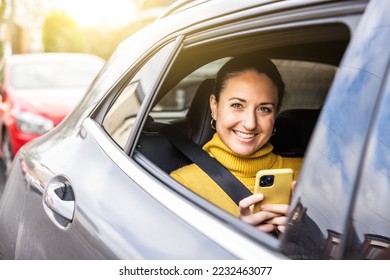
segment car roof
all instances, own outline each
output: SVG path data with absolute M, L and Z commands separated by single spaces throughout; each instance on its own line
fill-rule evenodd
M 341 0 L 337 1 L 331 0 L 286 0 L 282 1 L 278 0 L 228 0 L 230 1 L 222 0 L 178 0 L 172 4 L 159 16 L 159 20 L 172 17 L 183 26 L 191 25 L 203 21 L 208 20 L 214 17 L 218 17 L 241 11 L 244 12 L 253 8 L 257 8 L 264 13 L 272 9 L 272 13 L 278 10 L 286 10 L 298 7 L 311 6 L 325 3 L 338 2 L 351 2 L 351 0 Z M 370 2 L 368 0 L 364 2 Z
M 185 9 L 191 8 L 193 6 L 198 5 L 204 2 L 210 1 L 212 0 L 178 0 L 166 8 L 163 12 L 158 18 L 159 19 L 166 17 L 175 13 L 181 11 Z

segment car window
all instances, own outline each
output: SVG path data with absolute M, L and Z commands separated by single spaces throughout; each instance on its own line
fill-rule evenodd
M 388 36 L 381 31 L 377 32 L 365 32 L 365 36 L 359 38 L 359 43 L 350 48 L 343 59 L 334 82 L 328 95 L 311 141 L 291 204 L 293 210 L 288 223 L 289 227 L 282 246 L 288 256 L 295 258 L 319 258 L 332 259 L 337 258 L 360 257 L 365 245 L 385 244 L 384 239 L 377 239 L 385 232 L 389 233 L 388 174 L 388 166 L 380 161 L 388 155 L 388 115 L 387 111 L 389 103 L 383 99 L 378 107 L 378 96 L 383 85 L 377 77 L 383 77 L 388 66 L 388 60 L 379 55 L 384 42 L 388 43 Z M 373 132 L 372 125 L 379 107 L 381 108 L 378 126 Z M 366 141 L 376 132 L 376 141 Z M 364 258 L 372 253 L 365 252 Z M 374 168 L 367 166 L 374 164 Z M 369 152 L 365 155 L 367 147 Z M 383 134 L 378 132 L 383 129 Z
M 190 164 L 190 160 L 166 137 L 167 125 L 177 130 L 185 133 L 187 137 L 200 147 L 211 140 L 215 132 L 211 125 L 211 115 L 209 103 L 209 96 L 213 91 L 213 87 L 202 87 L 207 80 L 214 78 L 218 71 L 225 61 L 236 55 L 247 53 L 253 55 L 267 56 L 276 64 L 286 85 L 287 96 L 281 113 L 299 109 L 299 113 L 304 113 L 295 118 L 293 114 L 284 125 L 283 129 L 277 129 L 278 141 L 274 142 L 270 141 L 274 148 L 274 153 L 287 157 L 304 157 L 305 151 L 318 117 L 333 81 L 335 74 L 339 71 L 338 66 L 350 34 L 343 25 L 325 25 L 314 29 L 316 35 L 322 34 L 320 43 L 313 39 L 314 43 L 309 41 L 313 33 L 309 32 L 305 29 L 299 30 L 294 26 L 290 31 L 294 36 L 293 43 L 287 40 L 284 32 L 279 34 L 273 33 L 272 37 L 266 32 L 262 33 L 257 31 L 250 36 L 222 37 L 218 40 L 214 38 L 212 44 L 207 41 L 200 43 L 186 45 L 189 41 L 184 40 L 184 45 L 175 58 L 158 92 L 147 122 L 143 128 L 136 146 L 139 157 L 135 159 L 154 176 L 157 172 L 168 181 L 167 186 L 180 192 L 183 186 L 170 181 L 162 175 L 169 175 L 173 171 Z M 336 41 L 330 36 L 334 31 L 342 40 Z M 201 100 L 197 100 L 196 106 L 192 106 L 192 102 L 200 92 Z M 201 78 L 200 72 L 207 68 L 207 75 Z M 187 195 L 187 199 L 194 200 L 200 198 Z M 201 207 L 211 207 L 206 202 Z M 296 39 L 301 42 L 298 48 Z M 334 48 L 333 52 L 327 51 Z
M 360 252 L 359 259 L 388 259 L 390 256 L 390 168 L 389 164 L 390 146 L 390 127 L 388 123 L 390 119 L 390 84 L 388 83 L 383 99 L 381 100 L 376 122 L 371 133 L 372 137 L 368 145 L 367 154 L 358 190 L 356 205 L 353 212 L 353 230 L 357 240 L 350 246 L 354 247 L 347 252 Z
M 186 76 L 176 85 L 170 90 L 165 95 L 157 105 L 153 109 L 151 116 L 156 120 L 167 122 L 184 117 L 188 109 L 201 82 L 206 79 L 215 78 L 215 75 L 220 67 L 230 58 L 224 58 L 213 61 L 197 69 L 187 76 Z
M 131 132 L 136 117 L 146 96 L 150 94 L 155 86 L 157 80 L 160 76 L 161 71 L 164 64 L 162 61 L 166 61 L 171 49 L 169 44 L 156 53 L 135 75 L 130 81 L 116 97 L 114 101 L 111 105 L 103 121 L 103 126 L 106 131 L 123 150 Z
M 208 42 L 188 46 L 184 45 L 173 62 L 163 81 L 149 115 L 149 120 L 144 127 L 137 148 L 147 158 L 168 174 L 172 171 L 191 162 L 181 155 L 161 133 L 161 124 L 173 124 L 176 129 L 184 131 L 197 145 L 202 146 L 210 139 L 214 132 L 210 127 L 210 112 L 206 112 L 209 107 L 209 95 L 213 92 L 213 88 L 199 88 L 207 79 L 213 79 L 222 65 L 237 54 L 248 53 L 269 57 L 276 64 L 286 85 L 286 94 L 280 113 L 297 109 L 301 110 L 298 115 L 294 112 L 287 117 L 288 123 L 284 121 L 278 122 L 277 134 L 269 140 L 277 153 L 283 156 L 292 157 L 303 157 L 306 148 L 329 89 L 338 70 L 338 66 L 345 44 L 328 37 L 332 29 L 341 38 L 349 39 L 349 34 L 343 25 L 335 26 L 324 25 L 315 30 L 322 34 L 321 40 L 327 43 L 308 43 L 307 29 L 291 31 L 303 42 L 299 47 L 288 47 L 289 43 L 281 33 L 275 48 L 267 46 L 263 47 L 264 42 L 269 42 L 268 33 L 254 33 L 250 38 L 238 36 L 230 39 L 223 38 L 210 46 Z M 312 52 L 314 46 L 323 50 L 332 49 L 336 51 L 326 53 L 327 57 L 323 58 L 323 51 L 317 59 Z M 194 110 L 190 111 L 194 97 L 198 92 L 202 97 L 201 103 L 197 101 Z M 226 45 L 233 45 L 235 49 L 226 48 Z M 154 150 L 158 146 L 158 153 Z

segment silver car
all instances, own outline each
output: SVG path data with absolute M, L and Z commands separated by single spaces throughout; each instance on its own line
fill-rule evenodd
M 305 1 L 215 0 L 211 1 L 193 1 L 170 10 L 153 23 L 121 43 L 96 78 L 85 97 L 68 118 L 53 130 L 23 147 L 14 159 L 0 202 L 0 258 L 7 259 L 322 259 L 390 259 L 390 251 L 390 114 L 388 109 L 390 105 L 390 51 L 390 1 Z M 258 231 L 191 192 L 170 177 L 169 172 L 191 161 L 165 136 L 164 127 L 183 132 L 197 145 L 202 146 L 210 137 L 208 98 L 216 71 L 229 57 L 246 52 L 266 54 L 277 64 L 287 85 L 289 95 L 277 120 L 278 132 L 272 140 L 276 152 L 288 156 L 304 156 L 303 166 L 293 198 L 286 231 L 278 238 Z

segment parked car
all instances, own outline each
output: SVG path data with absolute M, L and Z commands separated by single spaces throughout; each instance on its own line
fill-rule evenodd
M 390 53 L 387 48 L 390 44 L 390 1 L 261 1 L 215 0 L 211 1 L 191 1 L 190 6 L 180 6 L 180 11 L 172 10 L 120 44 L 80 103 L 60 125 L 21 148 L 13 162 L 0 203 L 0 256 L 4 259 L 321 259 L 390 259 L 390 245 L 390 112 Z M 304 156 L 304 162 L 292 200 L 286 231 L 278 238 L 259 231 L 193 193 L 170 177 L 169 172 L 188 160 L 166 137 L 164 128 L 185 132 L 192 141 L 201 146 L 211 135 L 208 99 L 212 89 L 213 72 L 227 59 L 242 53 L 265 54 L 277 64 L 286 83 L 289 96 L 277 120 L 277 132 L 272 140 L 276 152 L 290 156 Z M 198 90 L 187 90 L 188 81 L 198 81 Z M 199 73 L 208 73 L 202 80 Z
M 26 143 L 50 130 L 60 122 L 78 103 L 88 87 L 104 64 L 104 60 L 97 56 L 89 54 L 65 53 L 36 53 L 32 54 L 21 54 L 6 56 L 0 64 L 0 134 L 1 138 L 0 155 L 8 168 L 17 151 Z

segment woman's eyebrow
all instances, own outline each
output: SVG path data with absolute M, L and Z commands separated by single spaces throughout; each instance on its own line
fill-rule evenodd
M 238 97 L 233 97 L 227 100 L 230 101 L 237 100 L 244 103 L 248 102 L 246 100 Z M 275 104 L 271 102 L 262 102 L 258 105 L 270 105 L 275 107 Z
M 262 102 L 258 105 L 270 105 L 275 106 L 275 104 L 271 102 Z
M 241 102 L 246 102 L 246 100 L 238 97 L 233 97 L 229 99 L 228 100 L 228 101 L 235 100 L 237 100 Z

